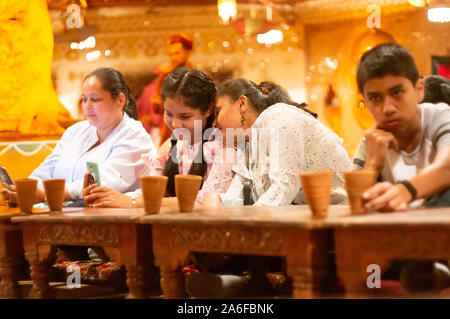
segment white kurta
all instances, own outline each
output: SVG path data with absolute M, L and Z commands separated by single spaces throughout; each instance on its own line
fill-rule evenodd
M 305 111 L 291 105 L 279 103 L 271 106 L 262 112 L 252 126 L 250 141 L 246 151 L 249 153 L 247 165 L 244 150 L 238 150 L 233 170 L 235 175 L 227 192 L 221 195 L 223 206 L 230 206 L 243 205 L 243 185 L 245 180 L 250 180 L 252 184 L 252 195 L 255 205 L 265 205 L 276 206 L 307 203 L 302 190 L 299 175 L 301 173 L 328 170 L 332 170 L 331 204 L 346 202 L 346 194 L 342 172 L 352 170 L 350 158 L 342 145 L 342 140 L 334 133 Z
M 88 161 L 97 163 L 99 168 L 101 185 L 123 193 L 134 190 L 140 187 L 139 176 L 147 174 L 148 169 L 140 155 L 148 153 L 157 153 L 149 135 L 145 130 L 140 122 L 135 120 L 124 114 L 122 120 L 101 144 L 90 150 L 88 149 L 98 141 L 97 129 L 86 121 L 77 123 L 67 129 L 53 151 L 38 168 L 34 170 L 30 177 L 37 178 L 42 188 L 42 179 L 53 178 L 66 178 L 66 187 L 72 200 L 81 199 L 84 175 L 87 171 L 86 162 Z

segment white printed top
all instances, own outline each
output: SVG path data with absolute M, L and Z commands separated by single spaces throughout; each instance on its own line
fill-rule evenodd
M 103 142 L 94 148 L 90 149 L 98 141 L 97 128 L 84 121 L 77 123 L 67 129 L 51 154 L 32 173 L 30 177 L 38 179 L 42 188 L 42 179 L 55 178 L 64 178 L 66 182 L 66 187 L 72 200 L 81 199 L 84 175 L 87 171 L 86 162 L 90 161 L 98 164 L 101 184 L 117 191 L 122 192 L 133 191 L 140 187 L 139 177 L 144 174 L 148 169 L 141 156 L 150 153 L 155 154 L 156 150 L 149 135 L 145 130 L 140 122 L 135 120 L 124 114 L 122 120 L 113 130 Z
M 299 175 L 301 173 L 328 170 L 333 171 L 332 178 L 331 205 L 346 202 L 346 193 L 342 172 L 352 170 L 351 161 L 339 137 L 307 112 L 295 106 L 279 103 L 271 106 L 262 112 L 252 126 L 250 141 L 245 149 L 237 149 L 236 161 L 233 167 L 235 175 L 227 192 L 220 195 L 224 206 L 243 205 L 243 185 L 246 180 L 252 181 L 252 195 L 255 205 L 262 205 L 277 206 L 307 203 L 302 190 Z M 248 152 L 249 165 L 245 159 L 246 152 Z

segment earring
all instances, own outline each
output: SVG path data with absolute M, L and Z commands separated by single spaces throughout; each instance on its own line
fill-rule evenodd
M 246 120 L 242 113 L 240 113 L 241 115 L 241 125 L 243 126 Z

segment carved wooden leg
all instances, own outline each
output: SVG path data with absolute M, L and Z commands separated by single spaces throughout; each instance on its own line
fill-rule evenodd
M 38 246 L 34 249 L 27 249 L 25 255 L 29 262 L 30 266 L 30 274 L 33 281 L 33 286 L 30 292 L 29 297 L 35 299 L 50 298 L 54 298 L 55 296 L 54 292 L 50 288 L 48 284 L 48 271 L 53 264 L 56 260 L 57 256 L 57 246 L 44 245 L 46 246 Z
M 159 267 L 161 278 L 160 282 L 165 298 L 186 298 L 187 296 L 185 289 L 184 275 L 181 269 L 182 265 L 185 265 L 187 259 L 189 254 L 189 249 L 179 248 L 175 249 L 168 238 L 172 238 L 171 232 L 171 228 L 164 225 L 153 225 L 152 229 L 153 249 L 155 265 Z
M 16 270 L 17 263 L 15 262 L 18 258 L 14 257 L 0 256 L 0 279 L 1 277 L 0 286 L 0 298 L 22 298 L 22 292 L 20 286 L 17 281 Z
M 327 281 L 330 277 L 331 266 L 329 252 L 332 248 L 332 233 L 325 230 L 313 231 L 303 230 L 301 231 L 293 231 L 287 238 L 287 259 L 288 275 L 293 279 L 293 297 L 301 299 L 308 298 L 320 298 L 324 291 L 324 287 L 327 286 Z
M 353 299 L 370 298 L 371 294 L 366 284 L 367 275 L 364 271 L 363 267 L 359 265 L 350 265 L 340 264 L 339 269 L 339 276 L 342 280 L 344 284 L 345 288 L 345 297 L 349 299 Z
M 174 268 L 169 266 L 160 266 L 161 276 L 161 285 L 165 298 L 171 299 L 182 298 L 186 298 L 184 276 L 181 270 L 181 267 Z
M 132 223 L 121 225 L 121 239 L 120 258 L 122 263 L 125 264 L 127 272 L 127 281 L 126 281 L 129 291 L 127 298 L 133 299 L 138 298 L 145 298 L 157 290 L 158 283 L 154 281 L 159 279 L 159 275 L 154 273 L 156 269 L 153 265 L 153 256 L 151 236 L 151 225 L 137 225 Z
M 343 281 L 345 288 L 345 294 L 346 298 L 373 298 L 377 288 L 374 284 L 374 280 L 381 280 L 381 273 L 390 259 L 384 256 L 385 252 L 378 252 L 366 250 L 368 246 L 358 235 L 360 231 L 342 230 L 336 230 L 335 234 L 336 246 L 336 260 L 339 278 Z
M 22 224 L 23 234 L 23 240 L 26 260 L 28 260 L 30 267 L 30 274 L 33 281 L 33 286 L 29 295 L 30 298 L 50 298 L 55 296 L 53 291 L 49 288 L 48 282 L 47 271 L 56 260 L 57 258 L 57 247 L 48 245 L 38 245 L 37 226 L 24 223 Z
M 378 289 L 381 288 L 381 275 L 386 267 L 389 263 L 389 258 L 373 255 L 360 256 L 359 258 L 355 258 L 353 262 L 338 261 L 338 270 L 339 276 L 343 282 L 345 287 L 345 296 L 350 299 L 361 298 L 373 298 Z M 378 280 L 378 286 L 376 283 Z
M 18 266 L 17 261 L 19 257 L 23 252 L 22 245 L 22 234 L 20 226 L 2 223 L 0 226 L 0 298 L 22 298 L 22 292 L 17 280 L 17 268 Z
M 306 267 L 299 266 L 295 268 L 291 266 L 288 269 L 289 276 L 293 279 L 293 298 L 298 299 L 309 299 L 314 298 L 313 285 L 312 274 L 310 269 Z
M 366 283 L 366 279 L 369 274 L 366 272 L 367 264 L 364 268 L 364 262 L 361 260 L 363 251 L 360 251 L 361 246 L 356 243 L 357 238 L 338 230 L 336 238 L 336 261 L 338 273 L 338 277 L 342 280 L 345 288 L 345 297 L 351 299 L 368 298 L 370 295 Z
M 136 265 L 126 265 L 127 273 L 127 285 L 129 289 L 129 292 L 127 296 L 128 299 L 144 298 L 148 297 L 149 293 L 149 271 L 146 266 Z
M 322 297 L 323 289 L 326 283 L 327 278 L 329 278 L 328 273 L 328 269 L 325 267 L 316 267 L 314 268 L 310 265 L 300 265 L 296 266 L 292 264 L 288 265 L 288 275 L 292 278 L 293 282 L 293 297 L 297 299 L 307 299 L 318 298 Z

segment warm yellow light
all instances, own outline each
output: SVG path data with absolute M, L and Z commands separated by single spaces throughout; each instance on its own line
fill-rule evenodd
M 427 1 L 423 0 L 408 0 L 408 3 L 416 7 L 423 7 L 425 6 L 425 2 Z
M 257 37 L 257 42 L 263 44 L 271 45 L 272 44 L 278 43 L 283 41 L 283 33 L 279 30 L 271 30 L 263 34 L 258 34 Z
M 428 10 L 428 20 L 432 22 L 439 22 L 441 23 L 450 22 L 450 8 L 448 5 L 444 4 L 431 4 Z
M 83 50 L 87 48 L 94 48 L 96 44 L 96 40 L 94 36 L 91 36 L 86 39 L 85 40 L 78 43 L 77 42 L 73 42 L 70 44 L 70 48 L 72 49 Z
M 222 20 L 227 24 L 230 20 L 235 18 L 237 14 L 237 5 L 236 0 L 218 0 L 218 13 Z
M 101 52 L 98 50 L 97 50 L 90 52 L 86 53 L 85 57 L 88 62 L 94 61 L 99 59 L 101 55 Z

